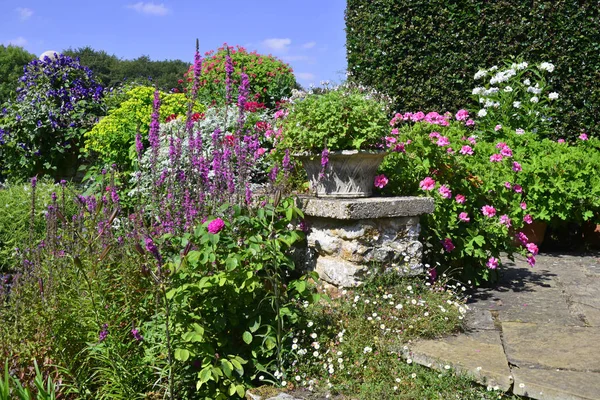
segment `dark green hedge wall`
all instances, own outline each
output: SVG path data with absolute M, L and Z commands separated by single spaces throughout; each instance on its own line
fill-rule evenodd
M 479 68 L 487 68 L 515 55 L 530 63 L 552 62 L 556 67 L 550 84 L 560 95 L 560 117 L 556 120 L 557 134 L 572 136 L 582 131 L 598 133 L 600 126 L 600 1 L 566 1 L 560 0 L 538 1 L 500 0 L 426 1 L 394 0 L 347 0 L 346 19 L 348 68 L 352 78 L 386 93 L 395 98 L 396 111 L 454 111 L 469 105 L 471 91 L 476 85 L 473 76 Z

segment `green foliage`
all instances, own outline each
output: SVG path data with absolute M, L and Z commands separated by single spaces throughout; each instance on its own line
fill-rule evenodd
M 87 66 L 94 71 L 97 80 L 101 82 L 104 87 L 112 88 L 116 88 L 125 82 L 137 82 L 147 85 L 149 81 L 158 88 L 165 91 L 169 91 L 178 86 L 178 82 L 186 71 L 190 64 L 180 60 L 173 60 L 153 61 L 147 56 L 141 56 L 132 60 L 124 60 L 119 58 L 114 55 L 110 55 L 103 50 L 95 50 L 88 46 L 79 48 L 65 50 L 64 54 L 74 57 L 79 57 L 81 64 Z
M 361 88 L 346 85 L 319 93 L 308 93 L 296 92 L 290 103 L 287 107 L 288 115 L 284 122 L 281 143 L 282 147 L 296 153 L 320 153 L 326 147 L 329 151 L 371 149 L 383 144 L 382 139 L 385 135 L 388 124 L 386 103 L 377 98 L 376 94 Z
M 394 96 L 396 109 L 456 110 L 462 107 L 468 85 L 478 68 L 494 65 L 499 60 L 517 56 L 532 63 L 553 62 L 557 69 L 549 82 L 562 99 L 555 122 L 559 136 L 576 136 L 582 130 L 595 133 L 600 128 L 600 88 L 597 84 L 600 67 L 600 46 L 595 37 L 600 19 L 597 4 L 593 2 L 519 1 L 511 0 L 493 1 L 471 0 L 461 3 L 378 0 L 367 3 L 361 0 L 348 0 L 345 16 L 346 22 L 348 68 L 354 80 Z
M 16 97 L 16 90 L 18 86 L 18 79 L 23 75 L 23 67 L 28 64 L 31 60 L 37 57 L 20 47 L 10 45 L 8 46 L 0 45 L 0 105 Z
M 33 400 L 34 396 L 28 388 L 23 386 L 19 380 L 19 379 L 9 375 L 9 366 L 8 359 L 5 363 L 3 376 L 0 375 L 0 400 Z M 35 399 L 40 400 L 56 400 L 59 395 L 57 386 L 50 377 L 45 380 L 35 360 L 34 361 L 35 376 L 34 383 L 36 388 Z
M 21 250 L 29 246 L 30 233 L 32 233 L 33 244 L 38 242 L 46 235 L 46 225 L 43 216 L 50 202 L 50 197 L 53 192 L 61 193 L 61 188 L 48 182 L 37 182 L 35 201 L 34 218 L 34 226 L 30 226 L 32 209 L 32 190 L 30 184 L 8 185 L 0 188 L 0 273 L 16 269 L 19 264 L 20 258 L 15 250 L 17 247 Z
M 143 138 L 147 141 L 148 132 L 151 119 L 155 88 L 146 86 L 135 86 L 125 93 L 125 100 L 116 108 L 109 111 L 107 116 L 101 119 L 90 131 L 85 134 L 85 151 L 98 157 L 101 162 L 108 164 L 115 163 L 122 166 L 130 167 L 132 162 L 136 158 L 135 147 L 135 136 L 137 132 L 141 133 Z M 160 118 L 162 122 L 171 114 L 185 115 L 187 111 L 187 97 L 182 94 L 168 94 L 161 91 L 160 96 L 161 101 Z M 196 105 L 194 112 L 202 112 L 205 108 L 201 105 Z
M 238 88 L 240 84 L 240 76 L 243 71 L 248 75 L 250 83 L 250 100 L 262 103 L 271 108 L 275 106 L 278 101 L 291 95 L 293 89 L 298 87 L 292 70 L 289 65 L 270 55 L 266 56 L 253 52 L 249 52 L 241 46 L 234 47 L 225 45 L 215 52 L 211 50 L 205 54 L 206 58 L 202 62 L 202 71 L 200 79 L 200 89 L 198 95 L 201 102 L 208 104 L 215 102 L 221 104 L 225 99 L 226 83 L 225 62 L 228 48 L 234 67 L 231 85 L 234 100 L 237 99 Z M 188 83 L 193 80 L 193 66 L 191 66 L 185 77 Z
M 295 243 L 304 238 L 302 233 L 288 227 L 300 214 L 292 199 L 285 199 L 278 208 L 271 205 L 258 209 L 255 215 L 249 215 L 237 208 L 220 233 L 210 233 L 207 229 L 208 222 L 197 228 L 194 234 L 182 237 L 181 247 L 192 248 L 184 257 L 177 255 L 163 267 L 173 271 L 171 289 L 166 295 L 172 307 L 175 358 L 182 363 L 180 373 L 187 383 L 192 378 L 196 393 L 192 398 L 223 399 L 244 396 L 245 390 L 256 380 L 259 373 L 273 374 L 281 368 L 281 346 L 290 329 L 299 321 L 302 301 L 312 301 L 314 297 L 306 278 L 293 271 L 295 265 L 286 254 Z

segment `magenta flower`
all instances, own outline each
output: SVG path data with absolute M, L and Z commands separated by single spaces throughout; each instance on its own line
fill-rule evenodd
M 459 220 L 463 222 L 468 222 L 470 221 L 470 217 L 469 217 L 467 212 L 461 212 L 458 217 L 459 217 Z
M 144 340 L 143 339 L 142 335 L 140 334 L 138 329 L 134 328 L 131 331 L 131 333 L 135 340 L 140 341 Z
M 527 245 L 529 241 L 527 236 L 522 232 L 520 232 L 516 234 L 516 237 L 523 246 L 525 246 Z
M 504 226 L 510 227 L 511 225 L 511 220 L 509 216 L 505 214 L 501 216 L 500 216 L 499 220 L 501 224 L 506 225 Z
M 561 143 L 565 143 L 565 140 L 561 138 L 562 139 L 558 139 L 557 142 L 558 143 L 563 144 Z
M 430 191 L 434 189 L 436 184 L 435 179 L 434 181 L 431 177 L 427 177 L 421 181 L 419 185 L 421 189 L 426 191 Z
M 462 109 L 458 111 L 455 116 L 457 121 L 463 121 L 467 119 L 468 119 L 469 113 L 467 110 L 463 109 Z
M 506 189 L 512 189 L 512 186 L 510 182 L 505 182 L 504 185 Z
M 437 145 L 440 146 L 446 146 L 450 144 L 449 138 L 444 136 L 440 136 L 437 141 Z
M 490 156 L 490 162 L 500 162 L 504 159 L 503 158 L 502 154 L 492 154 L 494 155 Z
M 500 154 L 505 157 L 512 157 L 513 155 L 512 150 L 507 146 L 506 146 L 502 148 Z
M 525 202 L 521 202 L 520 205 L 520 206 L 522 210 L 526 210 L 527 208 L 527 204 Z
M 490 218 L 495 216 L 496 212 L 495 208 L 492 206 L 488 205 L 484 205 L 481 209 L 483 215 Z
M 445 238 L 445 239 L 441 241 L 442 246 L 447 253 L 451 252 L 455 249 L 455 245 L 452 242 L 450 238 Z
M 502 129 L 502 125 L 499 124 L 495 126 L 494 130 L 497 131 L 498 131 Z
M 455 197 L 456 202 L 460 204 L 463 204 L 465 201 L 465 196 L 461 194 L 457 194 Z
M 589 139 L 587 134 L 586 133 L 582 133 L 579 137 L 579 139 L 583 141 L 587 141 Z
M 220 232 L 225 226 L 225 225 L 224 221 L 220 218 L 216 218 L 209 223 L 207 228 L 209 233 L 216 234 Z
M 522 171 L 522 167 L 521 164 L 515 161 L 514 160 L 512 168 L 514 170 L 512 171 L 518 172 Z
M 440 136 L 440 134 L 439 133 L 434 131 L 435 132 L 431 132 L 429 135 L 429 137 L 433 139 L 434 138 L 439 138 Z
M 523 218 L 523 221 L 528 224 L 531 224 L 533 222 L 532 218 L 530 214 L 526 214 Z
M 391 134 L 394 135 L 398 135 L 399 133 L 398 128 L 395 128 L 391 130 Z
M 476 145 L 476 138 L 473 136 L 468 137 L 467 139 L 472 145 Z
M 109 333 L 108 330 L 108 324 L 103 324 L 103 328 L 102 330 L 99 334 L 99 342 L 101 342 L 105 340 Z
M 475 124 L 474 120 L 470 119 L 468 119 L 465 124 L 467 126 L 473 126 Z
M 519 185 L 515 185 L 514 184 L 513 189 L 516 193 L 522 193 L 522 187 Z
M 418 122 L 424 119 L 425 118 L 425 114 L 421 111 L 417 112 L 418 113 L 413 114 L 411 118 L 413 122 Z
M 381 189 L 382 188 L 388 184 L 388 179 L 385 175 L 381 174 L 383 175 L 377 175 L 374 180 L 374 186 Z
M 537 255 L 539 251 L 538 246 L 534 243 L 527 243 L 526 248 L 533 256 Z
M 495 147 L 498 149 L 502 149 L 507 146 L 507 144 L 503 142 L 499 142 Z
M 486 265 L 489 269 L 495 269 L 497 268 L 499 264 L 499 260 L 498 259 L 494 257 L 490 257 Z
M 535 266 L 536 262 L 536 260 L 534 256 L 533 255 L 529 255 L 527 258 L 527 261 L 531 267 Z
M 461 147 L 460 153 L 464 155 L 473 155 L 473 150 L 471 146 L 466 145 Z
M 446 185 L 442 185 L 438 190 L 438 191 L 442 197 L 448 199 L 452 198 L 452 193 L 448 186 Z

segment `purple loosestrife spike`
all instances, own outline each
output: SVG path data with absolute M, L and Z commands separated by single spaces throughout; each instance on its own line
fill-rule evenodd
M 160 130 L 160 124 L 159 120 L 160 116 L 160 106 L 161 108 L 160 94 L 157 89 L 154 93 L 153 110 L 149 132 L 149 139 L 150 145 L 152 149 L 151 168 L 153 172 L 156 170 L 156 165 L 158 160 L 158 156 L 160 145 L 160 138 L 159 134 Z
M 229 53 L 229 47 L 227 50 L 225 65 L 226 79 L 225 78 L 226 86 L 226 104 L 231 104 L 232 98 L 232 89 L 231 85 L 232 81 L 232 75 L 234 71 L 234 68 L 233 63 L 231 57 Z
M 290 158 L 289 149 L 285 149 L 285 152 L 284 157 L 282 162 L 282 166 L 285 172 L 288 173 L 290 170 L 291 165 L 290 164 Z
M 135 145 L 136 151 L 138 158 L 138 160 L 141 160 L 143 153 L 144 148 L 141 135 L 139 132 L 136 134 L 135 141 Z

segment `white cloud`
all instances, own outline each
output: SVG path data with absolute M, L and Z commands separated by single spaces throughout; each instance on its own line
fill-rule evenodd
M 297 77 L 304 80 L 313 80 L 315 79 L 315 75 L 311 73 L 305 72 L 297 72 L 299 73 L 295 73 L 296 77 Z
M 171 11 L 163 4 L 156 4 L 152 2 L 139 2 L 137 3 L 128 5 L 127 8 L 132 9 L 139 13 L 146 14 L 150 15 L 163 16 L 169 13 Z
M 316 44 L 315 40 L 310 42 L 304 43 L 302 46 L 302 48 L 307 49 L 313 48 Z
M 14 10 L 18 13 L 21 21 L 24 21 L 30 18 L 33 14 L 33 10 L 28 8 L 23 8 L 19 7 Z
M 262 44 L 268 48 L 275 51 L 286 51 L 288 46 L 291 44 L 291 39 L 287 38 L 271 38 L 263 41 Z
M 7 45 L 20 46 L 22 47 L 28 44 L 28 42 L 24 37 L 20 36 L 19 37 L 3 42 L 3 44 Z

